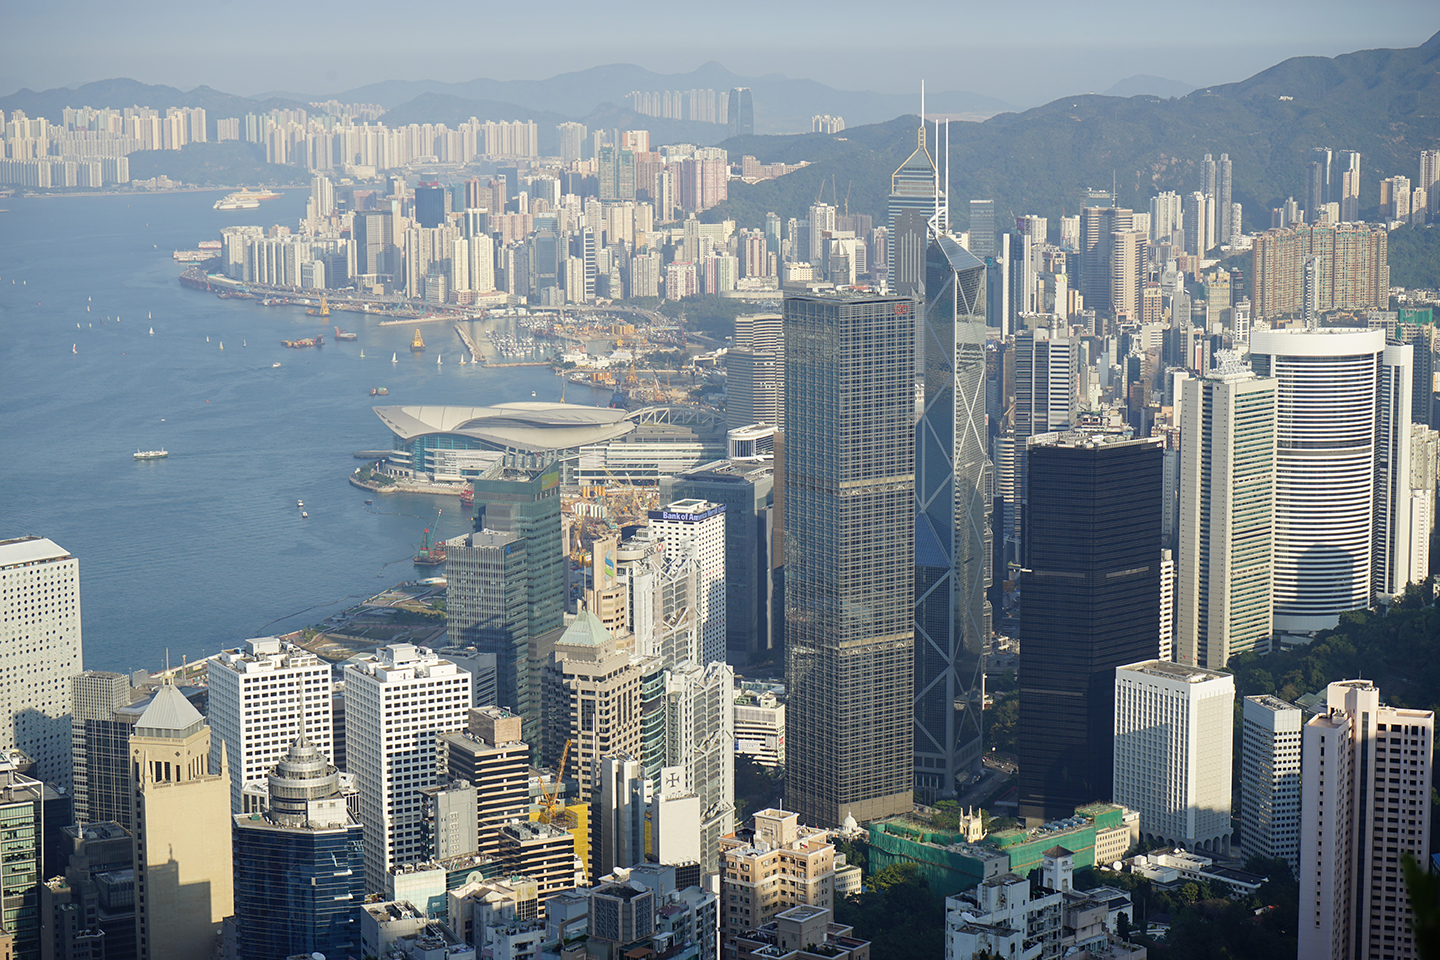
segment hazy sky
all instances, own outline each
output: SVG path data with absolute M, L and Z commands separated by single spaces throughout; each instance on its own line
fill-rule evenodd
M 6 39 L 0 65 L 0 93 L 63 86 L 120 76 L 187 89 L 200 84 L 244 95 L 276 90 L 325 95 L 385 79 L 538 79 L 599 64 L 631 62 L 662 72 L 686 72 L 712 59 L 743 75 L 778 73 L 817 80 L 838 88 L 909 92 L 925 77 L 935 90 L 964 89 L 1028 106 L 1074 92 L 1100 91 L 1133 74 L 1153 74 L 1200 86 L 1239 80 L 1292 55 L 1332 55 L 1363 48 L 1415 46 L 1440 29 L 1440 6 L 1432 0 L 1225 0 L 1191 3 L 929 0 L 890 3 L 853 0 L 717 0 L 686 2 L 548 0 L 543 4 L 422 0 L 416 3 L 382 3 L 377 0 L 153 0 L 137 5 L 98 0 L 5 1 L 0 16 Z

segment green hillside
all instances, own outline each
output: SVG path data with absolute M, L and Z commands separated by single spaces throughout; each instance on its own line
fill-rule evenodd
M 1035 213 L 1053 218 L 1077 212 L 1084 186 L 1109 187 L 1114 176 L 1121 204 L 1143 210 L 1158 190 L 1198 190 L 1202 155 L 1228 153 L 1233 164 L 1234 200 L 1243 204 L 1246 230 L 1268 226 L 1270 209 L 1292 194 L 1302 198 L 1308 151 L 1317 145 L 1363 152 L 1362 211 L 1378 202 L 1378 179 L 1398 174 L 1415 175 L 1420 150 L 1440 147 L 1440 33 L 1416 49 L 1360 51 L 1334 58 L 1293 58 L 1239 83 L 1201 89 L 1181 98 L 1080 96 L 1064 98 L 1035 109 L 950 125 L 950 173 L 953 224 L 967 227 L 969 198 L 994 198 L 1000 224 L 1011 214 Z M 849 129 L 836 136 L 751 137 L 724 143 L 733 155 L 749 153 L 764 161 L 811 159 L 815 163 L 794 175 L 756 185 L 732 184 L 730 201 L 706 213 L 709 220 L 732 218 L 745 225 L 760 225 L 767 210 L 787 217 L 803 217 L 825 183 L 826 202 L 832 202 L 831 180 L 842 203 L 849 191 L 849 209 L 883 221 L 889 174 L 913 148 L 917 117 Z

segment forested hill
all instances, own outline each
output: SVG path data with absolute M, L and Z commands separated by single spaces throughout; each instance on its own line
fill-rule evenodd
M 1302 200 L 1308 152 L 1317 145 L 1362 151 L 1362 212 L 1378 204 L 1378 180 L 1401 173 L 1415 179 L 1420 149 L 1440 148 L 1440 33 L 1416 48 L 1359 51 L 1333 58 L 1307 57 L 1289 59 L 1242 82 L 1200 89 L 1180 98 L 1081 96 L 1064 98 L 1025 112 L 1000 114 L 982 122 L 956 122 L 949 125 L 952 224 L 967 227 L 969 198 L 996 199 L 998 224 L 1011 213 L 1056 217 L 1077 212 L 1083 187 L 1109 187 L 1114 176 L 1121 204 L 1144 210 L 1150 197 L 1162 190 L 1193 191 L 1200 188 L 1200 163 L 1205 153 L 1229 155 L 1233 165 L 1234 200 L 1244 205 L 1246 230 L 1268 226 L 1270 209 L 1292 195 Z M 767 211 L 800 218 L 822 193 L 826 202 L 837 202 L 882 224 L 890 173 L 913 149 L 918 118 L 910 117 L 848 129 L 836 135 L 756 136 L 725 141 L 733 158 L 750 153 L 764 162 L 811 160 L 813 165 L 786 177 L 753 185 L 732 183 L 729 202 L 706 212 L 709 220 L 732 218 L 744 225 L 760 225 Z

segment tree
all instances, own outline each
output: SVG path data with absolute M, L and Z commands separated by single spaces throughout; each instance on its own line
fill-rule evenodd
M 1116 933 L 1122 940 L 1128 942 L 1131 934 L 1131 926 L 1128 914 L 1122 912 L 1117 916 Z

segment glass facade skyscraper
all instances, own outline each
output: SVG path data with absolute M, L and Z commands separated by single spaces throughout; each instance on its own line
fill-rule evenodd
M 923 121 L 917 132 L 917 147 L 892 175 L 892 187 L 887 206 L 889 227 L 888 272 L 890 291 L 903 296 L 920 297 L 923 285 L 930 220 L 937 210 L 937 169 L 927 149 L 926 132 Z
M 1033 823 L 1071 815 L 1078 805 L 1112 797 L 1115 667 L 1155 658 L 1158 652 L 1162 510 L 1162 450 L 1156 441 L 1074 433 L 1050 433 L 1029 440 L 1029 498 L 1024 517 L 1026 567 L 1021 574 L 1019 697 L 1019 816 Z
M 787 703 L 786 806 L 814 826 L 836 825 L 848 815 L 862 822 L 912 809 L 913 567 L 915 436 L 914 356 L 915 302 L 907 297 L 839 294 L 786 296 L 784 303 L 787 430 L 785 440 L 786 663 Z
M 956 776 L 977 769 L 982 748 L 983 650 L 991 628 L 986 592 L 991 582 L 991 466 L 987 453 L 986 384 L 986 265 L 947 234 L 935 236 L 927 249 L 924 320 L 921 326 L 924 404 L 916 430 L 915 462 L 914 621 L 915 638 L 914 781 L 917 797 L 927 802 L 954 796 Z

